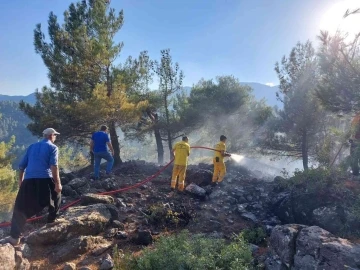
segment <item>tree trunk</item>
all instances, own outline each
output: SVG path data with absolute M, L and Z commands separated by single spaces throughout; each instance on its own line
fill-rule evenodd
M 123 162 L 122 161 L 120 157 L 120 146 L 116 130 L 116 127 L 115 122 L 111 122 L 109 127 L 110 131 L 110 137 L 111 141 L 114 151 L 114 165 L 119 165 Z
M 307 132 L 305 131 L 303 131 L 302 138 L 302 154 L 303 166 L 304 170 L 308 170 L 308 143 Z
M 164 162 L 164 150 L 161 136 L 159 128 L 156 125 L 154 128 L 154 133 L 156 141 L 158 157 L 158 162 L 159 164 L 163 164 Z
M 173 159 L 174 157 L 174 155 L 172 149 L 172 142 L 170 126 L 170 119 L 168 106 L 167 95 L 165 95 L 164 100 L 165 110 L 167 126 L 166 127 L 167 135 L 168 145 L 170 153 L 170 159 Z

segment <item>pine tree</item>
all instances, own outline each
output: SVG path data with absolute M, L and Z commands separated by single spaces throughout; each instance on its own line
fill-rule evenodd
M 302 159 L 304 169 L 308 169 L 310 152 L 316 147 L 318 133 L 322 130 L 324 122 L 322 121 L 326 115 L 315 96 L 315 90 L 318 83 L 319 77 L 317 61 L 314 49 L 309 41 L 304 44 L 298 43 L 292 50 L 288 58 L 284 56 L 280 64 L 276 63 L 275 71 L 277 72 L 280 82 L 280 90 L 283 97 L 284 108 L 280 110 L 276 113 L 276 117 L 269 121 L 268 126 L 267 134 L 264 147 L 271 150 L 273 154 L 293 157 Z
M 9 153 L 15 141 L 14 135 L 8 143 L 4 142 L 5 141 L 0 142 L 0 216 L 4 213 L 8 213 L 11 209 L 14 202 L 15 197 L 16 193 L 16 178 L 15 171 L 12 169 L 11 164 L 13 157 Z
M 114 61 L 119 55 L 124 43 L 114 44 L 114 37 L 123 25 L 123 12 L 116 13 L 109 5 L 109 1 L 101 0 L 85 0 L 71 5 L 64 15 L 64 25 L 59 24 L 56 15 L 50 13 L 48 23 L 49 41 L 46 40 L 40 24 L 36 26 L 34 33 L 34 43 L 36 52 L 40 54 L 47 68 L 51 87 L 44 87 L 41 92 L 37 92 L 37 103 L 33 106 L 21 102 L 21 109 L 29 116 L 32 121 L 28 128 L 36 135 L 40 135 L 44 127 L 51 126 L 62 131 L 59 139 L 74 140 L 83 143 L 89 139 L 91 133 L 97 129 L 100 124 L 106 121 L 110 127 L 110 134 L 115 154 L 115 163 L 121 162 L 120 155 L 120 147 L 116 130 L 117 125 L 124 119 L 114 117 L 113 111 L 104 109 L 97 106 L 92 109 L 86 106 L 86 102 L 93 102 L 95 97 L 101 100 L 100 105 L 105 106 L 112 106 L 114 100 L 121 101 L 118 106 L 127 105 L 126 95 L 118 94 L 118 82 L 121 78 L 119 70 L 114 67 Z M 98 87 L 107 89 L 101 92 L 107 99 L 107 103 L 94 92 Z M 102 114 L 103 113 L 110 113 L 110 115 Z

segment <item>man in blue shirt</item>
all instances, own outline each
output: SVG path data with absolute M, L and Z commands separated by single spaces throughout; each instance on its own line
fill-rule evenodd
M 29 146 L 24 156 L 19 165 L 19 190 L 16 198 L 11 225 L 10 237 L 5 238 L 1 243 L 9 243 L 17 246 L 20 242 L 20 236 L 23 231 L 26 219 L 31 217 L 40 212 L 48 205 L 48 213 L 47 223 L 53 223 L 57 217 L 60 207 L 62 186 L 60 180 L 58 164 L 58 147 L 54 144 L 56 137 L 59 133 L 54 128 L 48 128 L 43 131 L 44 139 Z
M 100 169 L 101 159 L 105 159 L 107 161 L 106 174 L 110 174 L 111 171 L 114 163 L 114 157 L 113 159 L 114 151 L 112 145 L 109 138 L 108 131 L 108 127 L 104 125 L 100 127 L 100 131 L 93 133 L 92 138 L 90 144 L 90 151 L 93 152 L 95 161 L 94 164 L 94 174 L 95 180 L 99 180 L 99 173 Z M 112 154 L 109 153 L 108 148 L 110 149 L 111 153 Z

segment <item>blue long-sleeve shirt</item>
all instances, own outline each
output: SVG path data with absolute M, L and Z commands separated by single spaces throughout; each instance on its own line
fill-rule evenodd
M 39 178 L 52 178 L 51 166 L 58 166 L 58 147 L 51 142 L 49 139 L 44 139 L 40 141 L 29 146 L 27 150 L 25 155 L 19 165 L 19 170 L 25 170 L 25 175 L 24 179 Z

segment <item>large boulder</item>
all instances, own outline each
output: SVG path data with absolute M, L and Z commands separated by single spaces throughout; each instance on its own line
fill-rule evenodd
M 89 205 L 101 203 L 106 204 L 113 204 L 115 203 L 115 199 L 111 196 L 107 195 L 101 195 L 89 193 L 88 193 L 81 196 L 81 204 L 84 205 Z
M 103 204 L 94 204 L 96 205 L 74 207 L 67 210 L 63 217 L 56 222 L 51 224 L 48 224 L 30 234 L 27 238 L 27 243 L 35 245 L 36 244 L 40 244 L 45 245 L 50 244 L 54 244 L 71 239 L 78 236 L 85 235 L 96 235 L 105 230 L 106 226 L 110 223 L 113 218 L 113 209 Z
M 295 252 L 296 242 L 299 231 L 306 226 L 294 224 L 289 224 L 282 226 L 276 226 L 273 230 L 270 237 L 270 244 L 272 249 L 279 257 L 282 263 L 289 267 L 293 265 L 293 263 Z
M 210 185 L 212 181 L 212 176 L 213 176 L 212 172 L 208 170 L 201 169 L 199 170 L 188 170 L 187 172 L 186 181 L 189 183 L 193 183 L 197 185 L 202 187 L 205 186 Z
M 296 244 L 296 253 L 294 259 L 294 270 L 307 269 L 325 269 L 329 270 L 350 269 L 360 269 L 360 244 L 354 244 L 345 239 L 339 238 L 332 235 L 332 234 L 317 226 L 313 226 L 302 229 L 298 236 Z
M 326 269 L 327 270 L 354 269 L 360 269 L 360 245 L 352 243 L 348 240 L 336 237 L 329 232 L 317 226 L 313 226 L 309 227 L 301 225 L 290 225 L 276 226 L 273 231 L 270 238 L 270 247 L 272 251 L 280 260 L 282 264 L 287 266 L 289 269 L 298 270 Z
M 104 246 L 110 247 L 111 243 L 107 241 L 103 238 L 99 236 L 80 236 L 69 241 L 63 245 L 57 248 L 57 249 L 54 253 L 50 258 L 51 263 L 55 264 L 66 261 L 74 259 L 78 256 L 96 248 Z
M 5 244 L 7 245 L 0 245 L 0 270 L 3 270 L 14 269 L 16 265 L 15 256 L 15 250 L 13 246 L 9 244 Z

